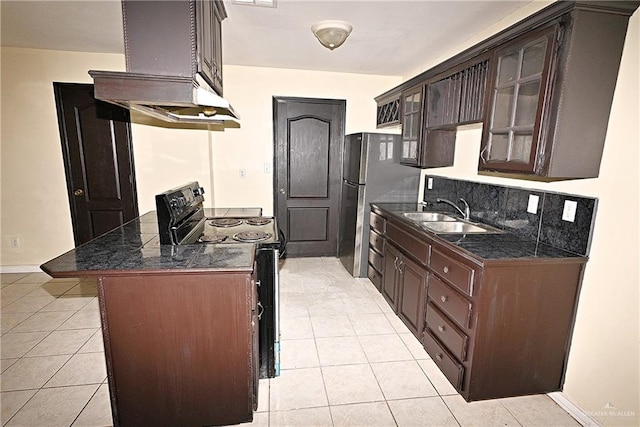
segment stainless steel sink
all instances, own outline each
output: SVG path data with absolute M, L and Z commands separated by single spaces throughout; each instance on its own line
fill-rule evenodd
M 419 225 L 437 234 L 498 234 L 505 233 L 501 230 L 484 224 L 475 224 L 468 222 L 458 220 L 454 222 L 450 221 L 424 221 Z
M 405 212 L 401 214 L 411 220 L 421 222 L 442 221 L 440 222 L 457 221 L 459 219 L 446 214 L 435 212 Z

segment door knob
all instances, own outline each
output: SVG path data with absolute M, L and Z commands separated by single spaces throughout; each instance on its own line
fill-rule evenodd
M 285 189 L 281 188 L 280 190 L 279 188 L 279 193 L 283 195 L 286 193 Z
M 74 195 L 77 196 L 82 196 L 84 193 L 83 189 L 77 189 L 74 191 Z

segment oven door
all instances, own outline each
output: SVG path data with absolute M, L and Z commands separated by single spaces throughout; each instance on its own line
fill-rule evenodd
M 272 378 L 278 376 L 280 372 L 280 338 L 279 315 L 279 281 L 278 268 L 279 250 L 273 247 L 258 247 L 256 255 L 258 275 L 259 323 L 259 338 L 260 378 Z

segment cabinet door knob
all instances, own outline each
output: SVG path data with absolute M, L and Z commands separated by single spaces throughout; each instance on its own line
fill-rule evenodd
M 286 193 L 285 189 L 281 188 L 280 190 L 279 188 L 279 193 L 283 195 Z
M 438 361 L 442 361 L 443 357 L 444 356 L 440 353 L 437 353 L 435 356 Z
M 438 329 L 439 332 L 444 332 L 445 330 L 445 329 L 444 325 L 439 325 L 437 329 Z
M 440 298 L 440 300 L 444 303 L 446 303 L 448 300 L 448 296 L 444 295 L 443 294 Z
M 83 189 L 77 189 L 74 191 L 74 195 L 77 196 L 82 196 L 84 193 Z
M 448 266 L 444 266 L 443 269 L 443 273 L 447 274 L 447 272 L 448 274 L 450 270 Z

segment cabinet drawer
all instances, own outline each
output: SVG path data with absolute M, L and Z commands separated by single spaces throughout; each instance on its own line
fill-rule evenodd
M 451 383 L 458 391 L 461 390 L 464 371 L 464 367 L 452 358 L 440 345 L 427 329 L 423 335 L 423 346 L 432 359 Z
M 427 305 L 426 322 L 427 326 L 438 339 L 451 351 L 453 355 L 461 361 L 465 362 L 468 342 L 468 337 L 457 328 L 451 321 L 447 319 L 445 314 L 440 313 L 431 303 Z
M 370 231 L 369 242 L 371 247 L 376 251 L 381 254 L 383 253 L 384 238 L 373 230 Z
M 430 244 L 422 240 L 416 238 L 400 228 L 393 223 L 389 222 L 387 225 L 387 238 L 394 242 L 407 253 L 415 258 L 424 265 L 427 265 L 429 257 L 430 248 Z
M 374 267 L 378 272 L 382 273 L 383 269 L 383 258 L 381 255 L 374 251 L 370 249 L 369 251 L 369 255 L 368 260 L 370 265 Z
M 430 265 L 431 270 L 436 273 L 447 282 L 459 289 L 467 295 L 472 296 L 473 294 L 473 283 L 475 270 L 472 268 L 442 253 L 438 249 L 433 248 Z
M 472 304 L 433 274 L 430 274 L 428 281 L 428 297 L 433 303 L 449 317 L 463 328 L 469 328 L 470 324 Z
M 373 284 L 379 291 L 382 287 L 382 276 L 380 272 L 373 268 L 371 264 L 369 264 L 368 267 L 368 277 Z
M 386 230 L 386 219 L 383 217 L 371 211 L 370 216 L 370 227 L 380 234 L 384 234 Z

